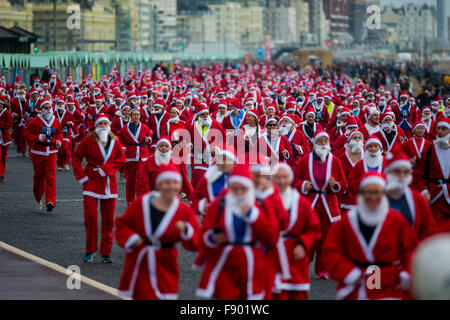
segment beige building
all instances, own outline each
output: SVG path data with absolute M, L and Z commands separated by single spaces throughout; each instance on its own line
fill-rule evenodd
M 0 26 L 8 28 L 14 27 L 16 25 L 28 31 L 32 31 L 33 20 L 32 5 L 27 4 L 27 0 L 24 0 L 24 6 L 14 6 L 7 0 L 0 0 Z
M 241 24 L 240 22 L 241 18 L 240 16 L 242 8 L 241 4 L 237 2 L 228 2 L 225 4 L 217 5 L 213 4 L 207 6 L 211 11 L 213 16 L 215 17 L 217 29 L 216 28 L 217 38 L 217 42 L 232 42 L 239 46 L 241 45 Z
M 199 11 L 197 12 L 183 12 L 177 15 L 177 33 L 180 38 L 186 43 L 206 43 L 217 42 L 217 23 L 216 16 L 209 11 Z
M 254 48 L 259 47 L 263 44 L 264 40 L 263 23 L 264 16 L 264 12 L 263 7 L 259 6 L 257 2 L 249 2 L 247 5 L 242 7 L 240 11 L 241 39 L 241 46 L 247 48 Z
M 298 37 L 297 41 L 301 42 L 305 42 L 310 36 L 310 17 L 309 2 L 305 0 L 297 0 L 296 3 L 296 9 L 297 27 Z
M 178 39 L 177 36 L 177 0 L 150 0 L 151 16 L 151 30 L 150 34 L 152 45 L 158 51 L 173 49 Z

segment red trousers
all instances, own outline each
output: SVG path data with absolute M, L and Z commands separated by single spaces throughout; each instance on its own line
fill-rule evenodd
M 33 181 L 33 190 L 34 196 L 37 202 L 41 200 L 45 191 L 45 202 L 46 204 L 50 202 L 54 205 L 56 204 L 56 179 L 55 181 L 56 173 L 56 153 L 51 154 L 47 156 L 39 155 L 32 153 L 32 161 L 34 170 Z
M 26 128 L 24 126 L 14 125 L 13 126 L 13 139 L 15 142 L 17 146 L 17 152 L 22 154 L 26 154 L 27 144 L 25 137 L 25 132 Z
M 2 145 L 0 145 L 0 177 L 5 177 L 6 165 L 7 156 L 8 152 L 9 144 L 4 146 Z
M 101 226 L 100 254 L 109 257 L 113 243 L 113 236 L 114 214 L 116 202 L 116 198 L 106 199 L 99 199 L 85 195 L 83 204 L 84 210 L 84 218 L 86 234 L 86 253 L 91 254 L 97 251 L 98 247 L 98 202 L 100 202 Z
M 127 203 L 131 203 L 136 197 L 137 171 L 138 173 L 139 168 L 143 165 L 143 161 L 136 162 L 138 161 L 130 161 L 132 162 L 127 162 L 124 168 L 124 175 L 126 178 L 126 199 Z
M 63 140 L 61 147 L 58 151 L 57 156 L 57 167 L 60 168 L 64 167 L 64 165 L 68 165 L 70 162 L 72 150 L 72 141 L 67 141 Z
M 276 300 L 307 300 L 308 298 L 308 291 L 282 291 L 281 293 L 277 294 L 273 294 L 273 299 Z
M 321 273 L 326 273 L 328 272 L 326 266 L 326 258 L 323 254 L 322 252 L 322 248 L 323 242 L 331 226 L 332 225 L 326 212 L 318 212 L 318 216 L 320 221 L 321 229 L 321 238 L 319 242 L 316 254 L 315 269 L 316 274 Z

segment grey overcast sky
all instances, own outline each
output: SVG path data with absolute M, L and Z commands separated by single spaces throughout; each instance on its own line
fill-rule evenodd
M 406 3 L 428 3 L 431 5 L 437 6 L 436 5 L 436 1 L 434 0 L 381 0 L 381 4 L 383 5 L 387 5 L 392 4 L 396 7 L 398 7 Z M 447 14 L 450 15 L 450 2 L 449 0 L 445 0 L 449 2 L 447 5 Z

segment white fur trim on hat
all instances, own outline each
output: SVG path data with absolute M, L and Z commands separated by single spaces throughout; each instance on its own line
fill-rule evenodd
M 382 144 L 380 140 L 375 138 L 371 138 L 367 140 L 365 144 L 366 149 L 368 145 L 372 143 L 377 143 L 382 149 Z
M 314 145 L 315 144 L 317 140 L 321 137 L 326 136 L 329 140 L 329 136 L 327 132 L 323 131 L 314 136 L 313 141 Z
M 258 116 L 253 112 L 251 111 L 247 111 L 247 114 L 249 114 L 253 116 L 258 120 Z
M 450 129 L 450 124 L 448 122 L 444 121 L 440 121 L 436 124 L 436 128 L 439 127 L 445 126 L 447 129 Z
M 156 143 L 156 147 L 160 146 L 158 145 L 161 144 L 163 142 L 167 143 L 170 147 L 171 148 L 172 148 L 172 144 L 170 140 L 169 142 L 169 140 L 164 138 L 164 139 L 157 140 L 159 141 Z
M 396 169 L 400 167 L 407 167 L 410 171 L 412 168 L 410 161 L 402 159 L 402 160 L 393 161 L 393 162 L 388 165 L 385 169 L 385 171 L 386 173 L 394 169 Z
M 101 117 L 96 119 L 95 124 L 95 126 L 99 125 L 97 124 L 103 121 L 107 121 L 110 126 L 111 124 L 111 122 L 107 117 L 103 116 Z
M 232 175 L 229 179 L 229 185 L 231 185 L 233 183 L 238 183 L 243 185 L 249 189 L 253 189 L 254 188 L 254 184 L 252 180 L 246 177 L 236 175 Z
M 224 149 L 225 150 L 220 150 L 218 153 L 219 158 L 221 156 L 225 156 L 230 159 L 232 159 L 235 163 L 237 162 L 237 158 L 236 157 L 231 151 Z
M 382 177 L 376 176 L 369 176 L 361 181 L 360 186 L 360 190 L 361 190 L 365 187 L 370 184 L 376 184 L 382 187 L 383 189 L 385 186 L 385 181 Z
M 175 180 L 180 183 L 182 182 L 182 178 L 180 174 L 174 171 L 165 171 L 158 175 L 158 176 L 155 182 L 155 185 L 157 185 L 161 182 L 168 179 L 172 179 Z
M 205 110 L 202 110 L 196 113 L 198 115 L 200 115 L 204 113 L 209 112 L 208 109 L 203 109 Z
M 295 121 L 291 118 L 287 116 L 283 116 L 279 121 L 280 124 L 283 119 L 288 119 L 291 123 L 295 124 Z
M 257 172 L 259 172 L 261 174 L 265 174 L 269 175 L 271 170 L 270 166 L 265 164 L 252 164 L 250 169 L 252 173 Z
M 290 183 L 292 183 L 294 179 L 294 174 L 291 167 L 288 164 L 284 163 L 279 163 L 274 166 L 273 165 L 272 172 L 272 176 L 276 174 L 279 170 L 280 169 L 285 169 L 288 171 L 290 178 Z

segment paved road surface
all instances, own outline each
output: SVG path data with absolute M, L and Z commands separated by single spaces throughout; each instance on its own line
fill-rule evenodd
M 57 264 L 65 268 L 71 265 L 78 265 L 83 275 L 112 287 L 117 288 L 123 264 L 124 250 L 115 243 L 112 250 L 114 264 L 108 265 L 101 263 L 98 257 L 93 264 L 84 264 L 82 260 L 85 246 L 85 234 L 83 220 L 83 205 L 80 185 L 75 179 L 72 172 L 57 172 L 56 178 L 57 188 L 57 201 L 56 208 L 53 213 L 47 213 L 45 209 L 39 211 L 34 208 L 34 198 L 32 192 L 32 181 L 33 171 L 30 159 L 19 157 L 15 150 L 14 143 L 9 148 L 6 177 L 0 188 L 0 240 L 11 245 Z M 200 277 L 200 272 L 190 270 L 195 254 L 180 249 L 179 261 L 181 270 L 180 299 L 196 299 L 194 294 Z M 331 280 L 316 280 L 312 274 L 310 299 L 334 299 L 335 285 Z M 119 184 L 119 198 L 116 209 L 116 216 L 122 214 L 126 206 L 124 184 Z M 8 283 L 13 289 L 14 284 Z M 9 281 L 14 282 L 15 277 Z

